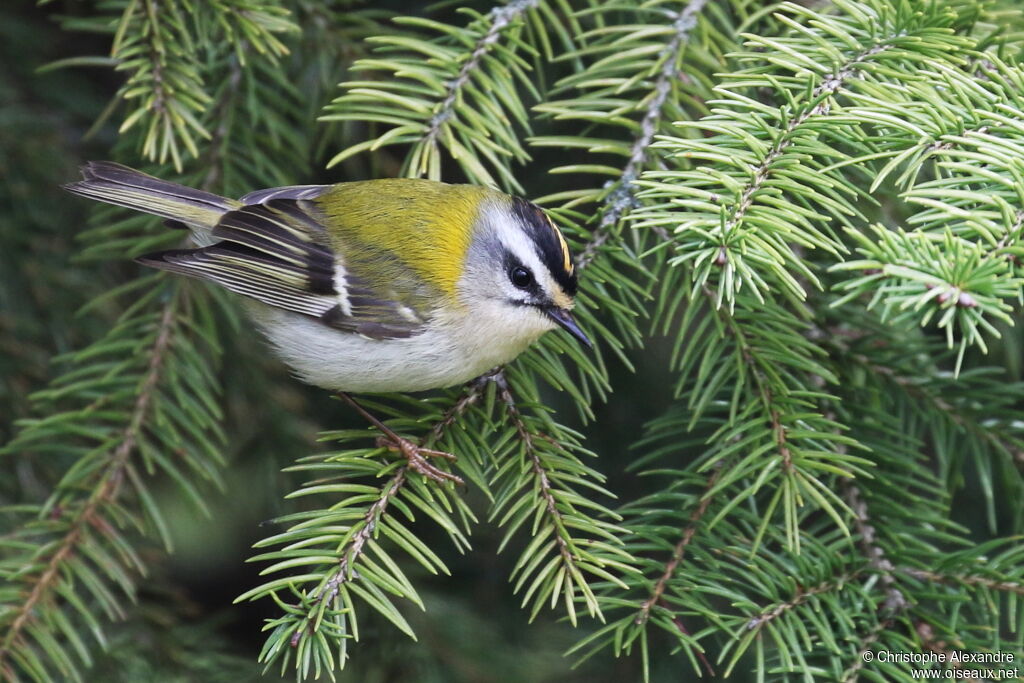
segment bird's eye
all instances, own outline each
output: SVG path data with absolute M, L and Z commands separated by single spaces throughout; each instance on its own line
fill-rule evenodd
M 529 270 L 521 266 L 517 266 L 512 269 L 509 274 L 510 279 L 514 286 L 521 289 L 526 289 L 534 282 L 534 278 Z

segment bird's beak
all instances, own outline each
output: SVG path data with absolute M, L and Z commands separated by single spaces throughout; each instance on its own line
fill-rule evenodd
M 571 315 L 568 310 L 554 306 L 549 306 L 544 309 L 545 313 L 560 326 L 588 348 L 592 348 L 592 343 L 586 335 L 577 324 Z

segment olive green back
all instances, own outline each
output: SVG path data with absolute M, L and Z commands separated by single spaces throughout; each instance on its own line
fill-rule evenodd
M 326 222 L 334 250 L 348 266 L 370 280 L 379 283 L 392 282 L 400 289 L 406 289 L 412 273 L 425 284 L 445 294 L 453 295 L 472 236 L 471 231 L 484 201 L 507 201 L 507 197 L 496 191 L 472 185 L 452 185 L 420 179 L 381 179 L 368 181 L 340 183 L 330 188 L 314 201 L 326 215 Z

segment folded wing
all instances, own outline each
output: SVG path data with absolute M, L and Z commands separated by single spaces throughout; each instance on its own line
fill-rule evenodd
M 159 252 L 141 257 L 137 261 L 149 266 L 214 282 L 233 292 L 279 308 L 315 318 L 332 328 L 377 339 L 392 339 L 413 336 L 422 329 L 427 317 L 413 296 L 395 290 L 394 283 L 375 282 L 372 273 L 352 271 L 343 254 L 333 251 L 320 211 L 312 200 L 327 186 L 296 186 L 259 191 L 243 198 L 244 206 L 224 213 L 210 233 L 216 242 L 207 247 Z

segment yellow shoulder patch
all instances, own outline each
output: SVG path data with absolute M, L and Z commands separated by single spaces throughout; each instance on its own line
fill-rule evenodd
M 394 261 L 399 261 L 425 282 L 448 294 L 454 293 L 472 237 L 472 228 L 484 199 L 494 192 L 485 188 L 467 185 L 452 185 L 421 179 L 382 179 L 338 184 L 316 201 L 327 215 L 327 225 L 334 249 L 345 262 L 364 271 L 364 276 L 385 283 L 390 279 L 404 280 Z

